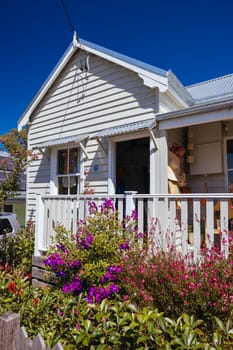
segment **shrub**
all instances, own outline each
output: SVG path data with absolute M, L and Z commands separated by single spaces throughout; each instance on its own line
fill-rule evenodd
M 114 208 L 112 200 L 106 200 L 100 207 L 100 212 L 94 202 L 88 202 L 90 215 L 85 220 L 79 223 L 78 232 L 74 235 L 66 230 L 62 226 L 57 228 L 55 240 L 48 253 L 47 258 L 44 262 L 50 272 L 51 271 L 57 276 L 58 284 L 64 293 L 70 293 L 78 294 L 82 291 L 86 293 L 89 302 L 100 301 L 120 291 L 117 285 L 118 277 L 122 270 L 122 265 L 126 256 L 126 252 L 132 247 L 137 245 L 136 225 L 134 212 L 121 223 L 117 217 L 117 214 Z
M 4 266 L 7 262 L 13 269 L 19 269 L 27 273 L 31 272 L 32 264 L 32 259 L 34 248 L 34 227 L 32 224 L 28 224 L 26 228 L 21 228 L 15 236 L 8 236 L 4 237 L 0 242 L 0 263 Z
M 214 249 L 210 251 L 203 251 L 202 256 L 200 261 L 194 262 L 190 265 L 190 258 L 183 257 L 172 250 L 168 252 L 157 251 L 154 255 L 149 258 L 146 250 L 144 254 L 136 252 L 130 254 L 128 259 L 123 266 L 123 273 L 124 277 L 121 278 L 121 285 L 127 295 L 129 295 L 131 300 L 141 307 L 146 306 L 155 307 L 163 311 L 167 316 L 175 318 L 184 312 L 202 319 L 206 323 L 207 327 L 213 327 L 213 317 L 215 316 L 225 321 L 233 316 L 233 261 L 230 259 L 225 259 L 219 251 Z
M 9 312 L 19 312 L 21 307 L 24 302 L 30 298 L 30 275 L 26 276 L 24 271 L 19 271 L 12 269 L 7 262 L 4 266 L 0 264 L 0 315 Z

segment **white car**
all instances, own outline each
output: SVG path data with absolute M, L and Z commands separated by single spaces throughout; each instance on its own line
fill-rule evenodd
M 1 239 L 7 235 L 7 236 L 11 236 L 16 234 L 20 227 L 16 217 L 16 214 L 8 212 L 0 212 L 0 239 Z

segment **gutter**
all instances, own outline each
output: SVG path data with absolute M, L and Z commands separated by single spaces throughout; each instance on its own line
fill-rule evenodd
M 156 118 L 158 122 L 162 121 L 169 120 L 176 118 L 180 118 L 188 116 L 196 115 L 200 113 L 206 113 L 219 110 L 226 109 L 230 110 L 233 109 L 233 98 L 228 98 L 220 101 L 216 101 L 205 103 L 199 104 L 191 107 L 180 110 L 167 113 L 159 114 L 156 117 Z

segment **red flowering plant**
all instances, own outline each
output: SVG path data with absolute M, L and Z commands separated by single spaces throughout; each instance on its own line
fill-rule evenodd
M 125 299 L 129 298 L 133 302 L 142 307 L 146 306 L 154 307 L 164 312 L 166 316 L 176 318 L 184 312 L 203 320 L 210 328 L 214 326 L 213 321 L 215 316 L 224 321 L 233 317 L 233 257 L 231 253 L 228 259 L 224 258 L 223 254 L 216 248 L 209 250 L 202 250 L 200 259 L 198 261 L 189 256 L 183 256 L 175 251 L 174 246 L 170 245 L 166 251 L 159 249 L 157 244 L 156 249 L 137 251 L 131 252 L 124 264 L 121 279 L 121 287 L 125 294 Z M 232 252 L 232 243 L 230 242 L 230 249 Z
M 133 211 L 131 216 L 127 216 L 122 223 L 118 218 L 112 199 L 106 199 L 98 208 L 95 202 L 89 202 L 89 215 L 85 221 L 79 222 L 77 233 L 74 235 L 63 228 L 58 226 L 54 244 L 50 248 L 47 258 L 44 262 L 48 270 L 53 272 L 57 278 L 58 285 L 64 293 L 69 293 L 78 294 L 82 292 L 86 293 L 87 300 L 91 303 L 96 301 L 98 302 L 119 292 L 118 282 L 124 260 L 129 249 L 137 246 L 137 241 L 135 233 L 137 229 L 136 215 Z
M 30 276 L 25 276 L 24 272 L 19 272 L 21 271 L 13 270 L 8 263 L 0 266 L 0 315 L 10 311 L 13 312 L 18 312 L 22 304 L 27 298 L 29 293 L 30 285 Z

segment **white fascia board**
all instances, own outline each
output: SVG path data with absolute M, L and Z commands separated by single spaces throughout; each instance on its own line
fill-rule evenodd
M 170 70 L 168 72 L 168 89 L 171 95 L 174 96 L 177 101 L 181 106 L 186 108 L 191 106 L 194 105 L 194 101 L 191 95 L 184 86 L 174 73 Z
M 106 60 L 116 64 L 132 71 L 136 72 L 138 75 L 143 81 L 145 85 L 151 88 L 155 88 L 157 87 L 159 88 L 161 92 L 165 92 L 167 90 L 168 86 L 168 77 L 164 76 L 154 73 L 130 63 L 106 53 L 98 50 L 87 45 L 78 42 L 77 47 L 102 58 Z
M 31 115 L 35 109 L 47 92 L 61 72 L 76 50 L 78 49 L 72 45 L 70 45 L 65 53 L 61 59 L 51 73 L 34 98 L 18 121 L 18 130 L 20 130 L 27 124 L 29 120 Z
M 160 130 L 165 130 L 196 125 L 204 124 L 212 122 L 223 121 L 230 120 L 228 119 L 233 119 L 233 105 L 232 108 L 226 107 L 223 109 L 208 110 L 198 111 L 195 113 L 192 112 L 188 113 L 174 115 L 169 117 L 165 117 L 164 120 L 162 115 L 159 116 L 159 121 L 157 118 L 157 122 Z

